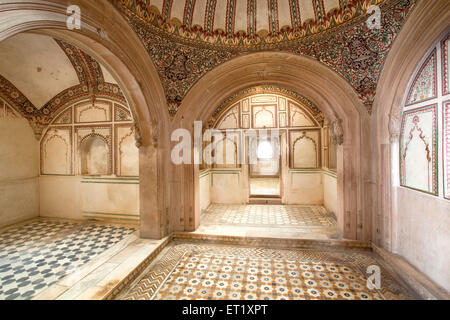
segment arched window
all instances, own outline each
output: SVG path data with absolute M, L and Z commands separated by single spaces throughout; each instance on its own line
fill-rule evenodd
M 449 64 L 450 34 L 447 35 L 435 45 L 427 54 L 411 81 L 403 110 L 400 140 L 400 173 L 401 185 L 415 190 L 450 199 L 450 113 Z

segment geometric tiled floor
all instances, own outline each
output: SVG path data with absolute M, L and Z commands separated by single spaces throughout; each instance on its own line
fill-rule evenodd
M 333 214 L 327 213 L 326 209 L 320 206 L 279 205 L 230 205 L 212 204 L 202 213 L 201 220 L 202 224 L 218 224 L 241 225 L 254 226 L 289 227 L 331 227 L 336 226 L 336 219 Z
M 36 295 L 89 261 L 96 256 L 114 245 L 136 230 L 133 228 L 89 223 L 65 222 L 41 220 L 37 220 L 19 226 L 10 228 L 0 233 L 0 300 L 27 300 L 32 298 Z
M 293 300 L 316 299 L 362 300 L 401 299 L 413 299 L 417 297 L 407 286 L 390 274 L 372 252 L 352 251 L 299 249 L 285 250 L 234 246 L 230 245 L 177 243 L 165 252 L 134 282 L 119 295 L 116 299 L 135 300 L 148 300 L 152 299 L 175 300 L 183 299 L 192 300 Z M 381 289 L 368 289 L 366 270 L 369 265 L 378 265 L 381 269 Z

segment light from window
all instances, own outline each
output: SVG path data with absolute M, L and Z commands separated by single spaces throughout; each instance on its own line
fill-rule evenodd
M 267 160 L 272 159 L 274 154 L 273 148 L 271 143 L 267 141 L 263 141 L 259 143 L 257 150 L 257 155 L 258 159 Z

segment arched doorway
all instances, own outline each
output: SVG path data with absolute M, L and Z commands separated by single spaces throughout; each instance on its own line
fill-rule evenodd
M 56 3 L 36 1 L 24 3 L 18 3 L 13 6 L 7 4 L 1 5 L 2 9 L 0 15 L 3 22 L 0 31 L 0 41 L 24 32 L 33 32 L 47 35 L 67 42 L 80 48 L 107 67 L 113 75 L 117 79 L 136 121 L 137 139 L 140 146 L 139 150 L 140 164 L 140 202 L 139 207 L 141 222 L 141 236 L 149 238 L 160 238 L 169 233 L 168 217 L 164 214 L 168 197 L 167 170 L 162 160 L 167 151 L 168 131 L 168 115 L 164 112 L 166 103 L 163 92 L 158 76 L 148 55 L 135 34 L 121 17 L 111 4 L 87 1 L 80 1 L 81 14 L 81 30 L 67 30 L 67 21 L 66 6 Z M 112 25 L 107 22 L 112 14 L 119 23 Z M 133 46 L 124 47 L 123 43 L 130 43 L 128 38 L 134 38 Z
M 340 233 L 347 239 L 369 239 L 371 226 L 370 215 L 370 186 L 363 177 L 368 175 L 368 163 L 364 161 L 368 154 L 368 143 L 363 141 L 369 137 L 363 133 L 370 128 L 361 127 L 362 119 L 367 117 L 362 105 L 352 88 L 343 79 L 321 64 L 308 58 L 275 52 L 264 52 L 245 55 L 234 59 L 216 68 L 199 80 L 186 96 L 173 122 L 173 128 L 183 127 L 192 132 L 193 121 L 202 120 L 205 126 L 219 104 L 235 93 L 249 87 L 267 84 L 279 86 L 295 92 L 300 92 L 317 105 L 320 105 L 326 118 L 331 120 L 333 136 L 337 139 L 338 205 L 337 213 Z M 185 165 L 183 166 L 173 166 L 173 176 L 183 177 L 176 184 L 182 191 L 183 199 L 171 199 L 181 214 L 180 223 L 175 229 L 194 230 L 200 224 L 200 214 L 198 184 L 199 166 Z
M 268 228 L 272 229 L 270 234 L 289 237 L 340 238 L 336 228 L 337 192 L 336 150 L 335 143 L 330 135 L 330 127 L 320 109 L 306 98 L 294 92 L 274 86 L 262 85 L 237 92 L 220 104 L 213 114 L 204 133 L 203 160 L 200 165 L 199 184 L 201 219 L 201 227 L 198 232 L 206 231 L 219 225 L 221 229 L 245 228 L 247 233 L 263 236 Z

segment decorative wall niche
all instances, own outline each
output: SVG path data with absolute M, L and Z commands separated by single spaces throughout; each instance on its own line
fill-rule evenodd
M 103 136 L 93 133 L 83 138 L 80 143 L 80 159 L 81 175 L 107 175 L 111 172 L 109 170 L 110 164 L 109 160 L 110 152 L 107 140 L 103 138 Z
M 229 112 L 222 117 L 219 123 L 217 128 L 220 129 L 235 129 L 240 127 L 239 122 L 240 124 L 240 119 L 239 104 L 238 104 L 231 108 Z
M 293 104 L 290 100 L 289 103 L 289 126 L 292 127 L 312 127 L 316 126 L 316 125 L 309 115 L 302 109 L 297 105 Z
M 72 148 L 72 127 L 55 127 L 48 130 L 46 134 L 41 141 L 41 173 L 48 175 L 73 175 Z
M 134 126 L 129 124 L 122 125 L 115 125 L 115 131 L 116 161 L 115 159 L 116 167 L 116 174 L 123 177 L 130 176 L 139 176 L 139 150 L 136 146 L 136 143 L 134 133 Z
M 240 163 L 241 155 L 241 133 L 237 131 L 233 132 L 228 131 L 226 132 L 222 132 L 222 139 L 217 140 L 214 142 L 216 147 L 211 154 L 216 160 L 213 165 L 214 168 L 238 168 L 242 165 Z M 208 148 L 204 150 L 207 155 L 210 152 Z M 222 159 L 218 161 L 217 159 Z M 213 140 L 217 138 L 213 138 Z M 208 155 L 205 156 L 208 157 Z
M 210 126 L 220 130 L 225 136 L 225 131 L 230 129 L 240 131 L 245 138 L 247 157 L 252 152 L 256 154 L 258 139 L 242 130 L 249 129 L 255 129 L 254 133 L 258 134 L 261 129 L 279 129 L 287 134 L 294 141 L 298 139 L 294 144 L 288 144 L 290 164 L 291 169 L 316 169 L 322 167 L 321 158 L 321 126 L 319 120 L 323 123 L 324 118 L 320 111 L 313 106 L 313 110 L 300 102 L 279 94 L 267 93 L 248 95 L 242 98 L 237 97 L 227 105 L 220 106 L 210 121 Z M 257 168 L 250 164 L 250 174 L 257 175 L 261 172 L 271 172 L 267 175 L 275 176 L 279 174 L 279 167 L 273 168 L 272 164 L 278 163 L 279 159 L 271 163 L 267 160 L 268 168 Z M 217 165 L 213 167 L 231 167 L 224 165 Z M 259 161 L 263 165 L 266 161 Z M 246 163 L 251 162 L 247 158 Z
M 74 107 L 75 111 L 75 123 L 88 123 L 107 122 L 111 122 L 112 103 L 108 101 L 101 100 L 97 100 L 92 102 L 85 102 L 78 104 Z
M 400 155 L 401 177 L 401 185 L 406 187 L 436 195 L 438 194 L 437 171 L 437 105 L 432 105 L 407 111 L 404 112 L 402 124 L 400 145 L 401 149 Z
M 290 138 L 290 158 L 291 168 L 298 169 L 316 169 L 321 167 L 320 157 L 321 149 L 320 138 L 321 140 L 320 129 L 315 129 L 309 130 L 303 129 L 305 130 L 291 130 L 289 140 Z
M 77 151 L 76 150 L 77 167 L 77 173 L 83 175 L 108 175 L 112 174 L 112 157 L 111 134 L 111 126 L 106 126 L 102 127 L 98 126 L 94 127 L 89 126 L 89 127 L 76 127 Z
M 314 110 L 298 101 L 276 94 L 257 94 L 257 95 L 235 100 L 228 105 L 220 106 L 210 121 L 210 126 L 219 129 L 265 129 L 296 127 L 320 127 L 323 120 L 323 114 L 313 105 Z
M 256 129 L 275 128 L 277 127 L 277 105 L 275 104 L 273 105 L 252 105 L 252 122 L 253 126 L 252 127 Z M 262 100 L 264 99 L 259 99 Z
M 94 100 L 94 105 L 92 99 L 79 102 L 63 110 L 51 124 L 41 140 L 41 175 L 115 175 L 121 177 L 134 177 L 139 175 L 139 152 L 136 146 L 134 127 L 131 111 L 125 106 L 114 101 L 103 98 Z

